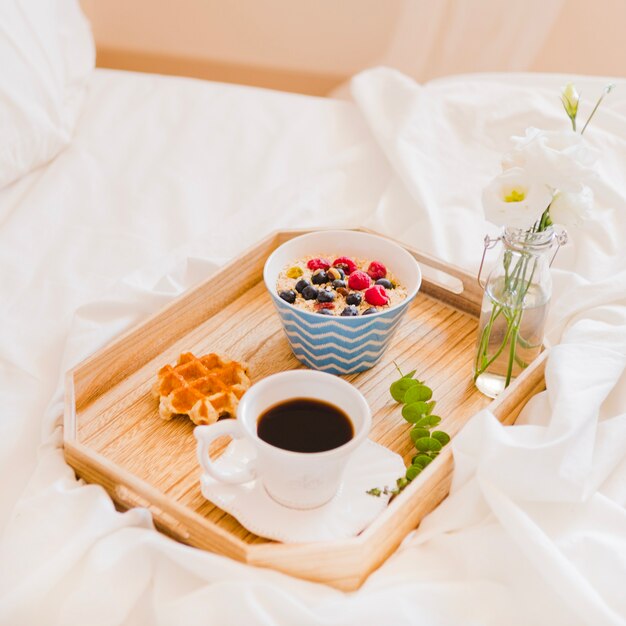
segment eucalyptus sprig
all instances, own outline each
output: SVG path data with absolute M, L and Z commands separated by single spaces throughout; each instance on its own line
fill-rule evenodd
M 432 397 L 432 389 L 423 382 L 414 378 L 416 369 L 404 375 L 398 365 L 393 362 L 401 377 L 390 385 L 390 394 L 395 401 L 403 404 L 402 415 L 407 422 L 412 425 L 409 434 L 417 452 L 406 471 L 405 475 L 397 479 L 395 488 L 373 488 L 367 491 L 368 494 L 378 497 L 383 494 L 394 496 L 398 494 L 434 460 L 444 446 L 450 441 L 450 437 L 446 432 L 439 430 L 433 430 L 441 421 L 441 417 L 432 414 L 436 404 Z

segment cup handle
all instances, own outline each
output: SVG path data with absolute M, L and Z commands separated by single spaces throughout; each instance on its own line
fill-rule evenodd
M 194 430 L 194 435 L 197 441 L 197 457 L 200 464 L 206 473 L 213 478 L 221 482 L 231 484 L 238 484 L 253 481 L 256 477 L 256 472 L 254 467 L 248 467 L 232 472 L 224 472 L 216 468 L 209 454 L 209 447 L 212 442 L 219 437 L 226 435 L 230 435 L 234 439 L 242 438 L 244 435 L 241 424 L 236 420 L 228 420 L 220 421 L 210 425 L 197 426 Z

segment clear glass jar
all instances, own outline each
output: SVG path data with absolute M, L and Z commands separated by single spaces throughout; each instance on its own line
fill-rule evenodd
M 562 243 L 561 237 L 557 237 L 552 227 L 540 232 L 506 228 L 500 239 L 504 245 L 487 281 L 480 314 L 476 355 L 474 366 L 474 382 L 480 391 L 490 397 L 495 397 L 503 390 L 538 356 L 542 349 L 547 312 L 552 292 L 550 269 L 554 245 Z M 484 243 L 487 249 L 488 240 Z

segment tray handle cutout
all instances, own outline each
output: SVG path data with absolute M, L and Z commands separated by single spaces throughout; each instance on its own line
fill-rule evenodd
M 428 265 L 422 263 L 421 266 L 423 279 L 430 283 L 448 291 L 456 295 L 462 294 L 465 290 L 463 282 L 461 279 L 441 270 L 435 269 Z
M 464 311 L 474 316 L 479 317 L 483 293 L 478 285 L 474 276 L 462 269 L 445 263 L 438 259 L 419 252 L 409 247 L 405 246 L 418 262 L 422 271 L 422 284 L 421 291 L 427 294 L 445 302 L 449 305 Z
M 135 492 L 124 485 L 116 485 L 114 489 L 113 498 L 120 504 L 127 509 L 140 507 L 148 509 L 153 517 L 154 524 L 162 531 L 183 543 L 189 543 L 191 537 L 186 527 L 172 516 L 158 507 L 150 503 L 144 498 L 140 496 Z

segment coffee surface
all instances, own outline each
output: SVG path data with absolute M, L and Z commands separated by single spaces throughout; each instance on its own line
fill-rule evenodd
M 324 401 L 306 398 L 296 398 L 274 405 L 261 414 L 257 422 L 257 435 L 264 441 L 276 447 L 292 451 L 310 453 L 326 451 L 336 448 L 350 441 L 354 435 L 354 429 L 351 420 L 341 409 Z

